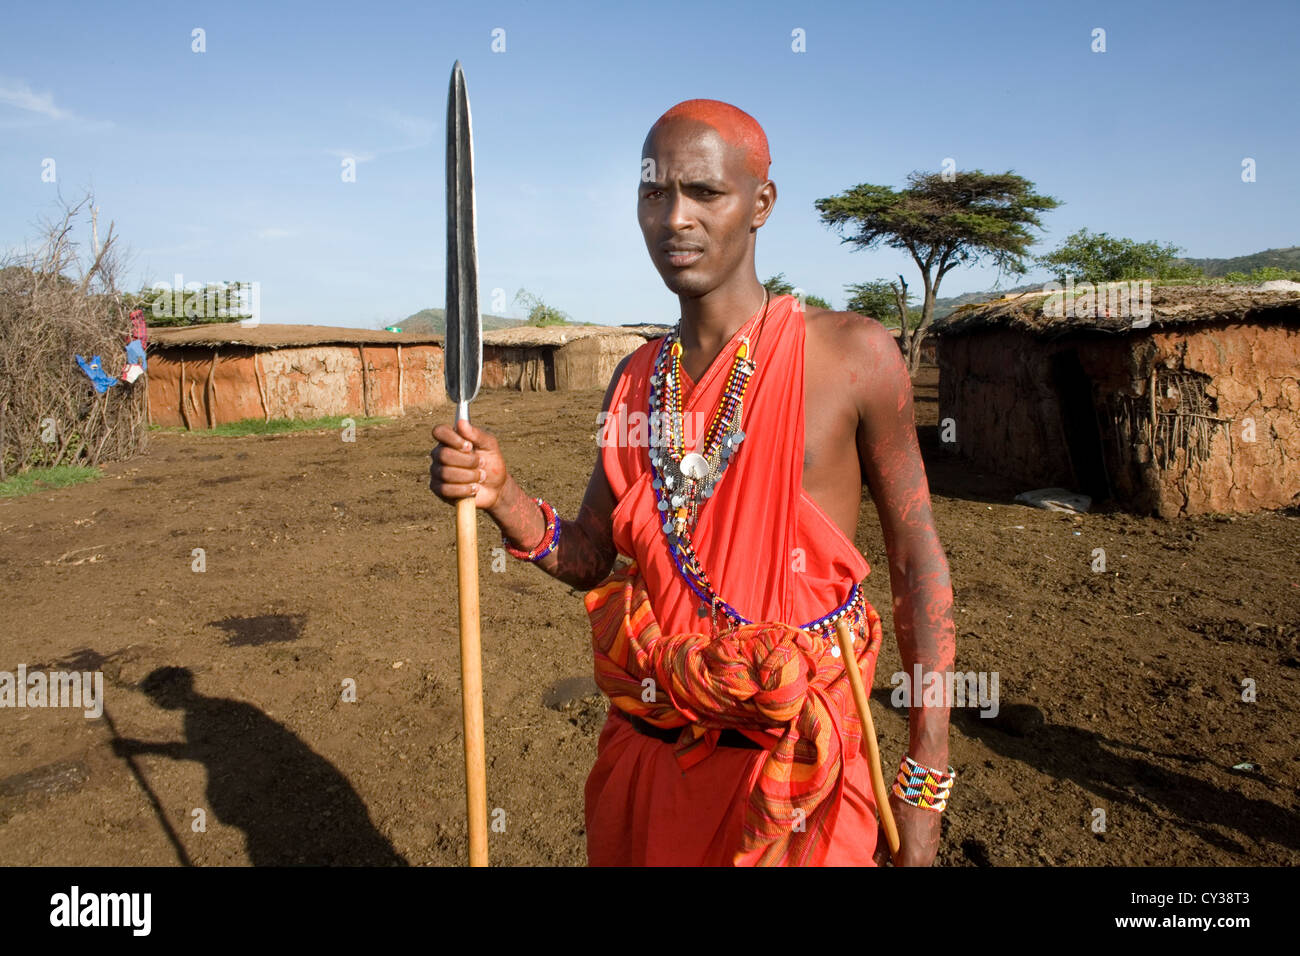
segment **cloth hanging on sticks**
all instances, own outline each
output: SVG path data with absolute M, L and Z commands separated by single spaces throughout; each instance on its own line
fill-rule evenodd
M 138 377 L 147 370 L 147 361 L 144 343 L 138 339 L 134 339 L 126 345 L 127 361 L 123 368 L 120 378 L 129 384 L 134 383 Z
M 137 309 L 130 313 L 130 319 L 132 327 L 132 338 L 139 341 L 143 346 L 147 346 L 148 339 L 147 334 L 147 326 L 143 310 Z
M 78 364 L 91 381 L 97 393 L 102 394 L 112 387 L 118 384 L 118 379 L 112 377 L 103 372 L 101 357 L 97 355 L 93 356 L 89 361 L 79 354 L 75 356 Z

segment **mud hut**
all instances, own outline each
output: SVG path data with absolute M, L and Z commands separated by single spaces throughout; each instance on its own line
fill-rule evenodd
M 523 326 L 486 332 L 483 336 L 484 363 L 483 386 L 511 388 L 526 391 L 568 390 L 606 387 L 619 361 L 650 338 L 665 335 L 669 328 L 651 325 L 608 326 L 592 325 L 568 326 Z
M 1300 286 L 1289 284 L 1144 287 L 1134 283 L 1095 289 L 1026 294 L 959 310 L 935 326 L 939 371 L 939 437 L 949 448 L 985 469 L 1022 481 L 1026 488 L 1065 486 L 1135 512 L 1169 517 L 1206 513 L 1250 512 L 1300 504 Z
M 148 376 L 150 424 L 204 428 L 247 419 L 307 419 L 337 415 L 401 416 L 408 411 L 428 411 L 446 403 L 442 335 L 298 325 L 261 325 L 249 328 L 231 323 L 151 330 Z M 549 391 L 606 387 L 619 359 L 667 329 L 655 326 L 587 326 L 525 327 L 484 332 L 482 387 Z
M 151 330 L 148 374 L 150 423 L 200 429 L 247 419 L 307 419 L 338 415 L 402 415 L 408 410 L 428 410 L 447 402 L 444 386 L 443 338 L 436 335 L 297 325 L 263 325 L 247 328 L 235 323 Z

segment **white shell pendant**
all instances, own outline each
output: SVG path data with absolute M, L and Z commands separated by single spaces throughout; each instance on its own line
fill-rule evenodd
M 681 473 L 685 476 L 697 480 L 701 480 L 708 476 L 708 463 L 704 456 L 698 453 L 692 452 L 682 458 L 680 466 Z

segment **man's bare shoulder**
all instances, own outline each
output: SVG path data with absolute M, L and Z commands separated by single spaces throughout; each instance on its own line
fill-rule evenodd
M 836 358 L 853 367 L 860 367 L 864 361 L 881 359 L 889 356 L 889 349 L 898 350 L 897 344 L 891 332 L 879 320 L 851 311 L 838 311 L 807 306 L 804 315 L 809 343 L 822 355 Z
M 805 362 L 814 368 L 816 381 L 835 382 L 837 394 L 849 394 L 860 415 L 873 419 L 903 406 L 911 398 L 911 378 L 893 333 L 877 320 L 857 312 L 843 312 L 811 307 L 805 313 L 806 329 Z

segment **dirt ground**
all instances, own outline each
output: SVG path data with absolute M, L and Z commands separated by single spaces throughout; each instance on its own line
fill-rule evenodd
M 243 438 L 156 434 L 146 456 L 109 466 L 99 482 L 0 502 L 0 566 L 6 596 L 0 670 L 102 669 L 107 720 L 64 709 L 0 709 L 0 864 L 462 863 L 466 858 L 452 511 L 427 491 L 430 417 L 365 428 L 348 444 L 336 432 Z M 960 775 L 946 818 L 940 865 L 1300 864 L 1300 725 L 1293 704 L 1300 696 L 1300 513 L 1164 521 L 1104 512 L 1072 517 L 1011 503 L 1018 488 L 950 459 L 936 443 L 936 372 L 925 368 L 916 389 L 919 430 L 929 469 L 937 526 L 951 563 L 957 606 L 958 670 L 999 673 L 1000 715 L 954 710 L 951 760 Z M 479 519 L 491 856 L 499 865 L 585 864 L 582 792 L 606 706 L 590 681 L 589 632 L 580 594 L 513 558 L 493 565 L 494 525 Z M 576 393 L 485 392 L 474 404 L 476 422 L 498 432 L 520 484 L 574 515 L 594 460 L 599 390 Z M 873 699 L 887 774 L 906 744 L 906 715 L 890 706 L 888 676 L 899 669 L 882 541 L 873 505 L 865 499 L 856 542 L 873 566 L 867 595 L 885 619 L 886 642 Z M 1093 570 L 1095 548 L 1105 549 L 1105 572 Z M 201 547 L 206 570 L 192 570 Z

